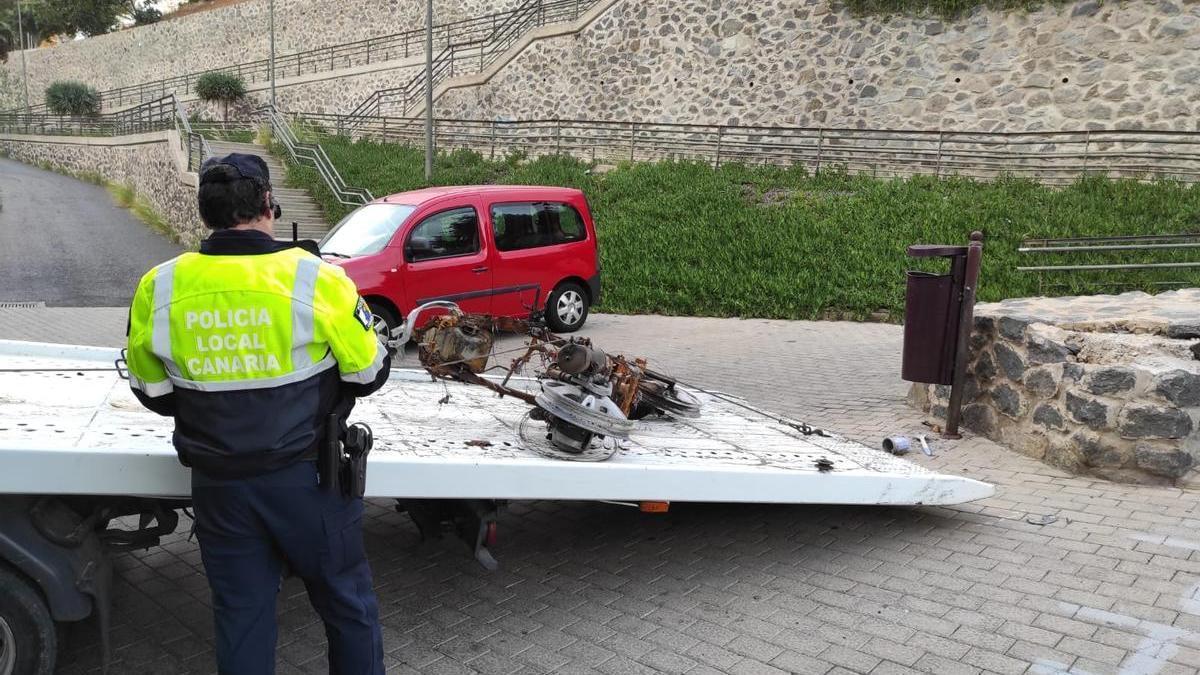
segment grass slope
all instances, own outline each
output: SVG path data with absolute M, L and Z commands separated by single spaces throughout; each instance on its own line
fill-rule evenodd
M 986 245 L 980 295 L 983 301 L 1040 294 L 1038 276 L 1014 271 L 1018 264 L 1119 261 L 1112 257 L 1019 257 L 1016 250 L 1022 238 L 1200 232 L 1200 189 L 1169 182 L 1147 183 L 1086 178 L 1065 189 L 1050 189 L 1026 180 L 1007 179 L 991 182 L 925 177 L 894 181 L 832 173 L 812 176 L 800 168 L 730 165 L 716 169 L 701 163 L 673 162 L 627 164 L 602 174 L 590 174 L 588 165 L 568 157 L 545 157 L 526 162 L 515 156 L 492 162 L 472 152 L 456 151 L 437 156 L 435 184 L 543 184 L 577 187 L 587 193 L 598 228 L 605 286 L 603 309 L 610 312 L 781 318 L 864 317 L 883 312 L 895 321 L 903 311 L 905 270 L 918 266 L 904 254 L 911 243 L 964 244 L 973 229 L 985 231 Z M 424 186 L 422 151 L 404 146 L 323 136 L 320 141 L 348 184 L 368 187 L 377 197 Z M 1045 278 L 1048 283 L 1068 282 L 1069 286 L 1044 289 L 1060 295 L 1096 291 L 1099 283 L 1121 281 L 1153 291 L 1152 282 L 1184 278 L 1200 286 L 1200 270 L 1131 273 L 1067 273 Z M 334 222 L 348 211 L 326 192 L 315 172 L 299 167 L 289 173 L 294 185 L 312 190 Z M 1186 255 L 1124 255 L 1119 262 L 1186 260 Z M 919 266 L 938 270 L 937 261 Z

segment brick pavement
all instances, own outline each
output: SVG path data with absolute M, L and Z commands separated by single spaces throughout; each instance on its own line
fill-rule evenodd
M 957 507 L 881 508 L 673 505 L 670 514 L 656 517 L 601 503 L 514 503 L 501 518 L 498 573 L 483 572 L 456 541 L 421 543 L 412 524 L 382 501 L 370 503 L 365 535 L 380 597 L 389 673 L 873 673 L 1196 673 L 1200 667 L 1200 512 L 1197 491 L 1127 486 L 1070 476 L 979 438 L 935 443 L 937 457 L 913 460 L 998 484 L 992 499 Z M 900 331 L 895 325 L 595 316 L 587 331 L 611 350 L 638 351 L 677 376 L 737 393 L 773 409 L 874 444 L 885 432 L 917 433 L 922 419 L 903 405 L 904 384 L 897 378 Z M 120 673 L 212 672 L 211 617 L 196 546 L 179 534 L 157 549 L 118 556 L 113 636 Z M 110 344 L 124 332 L 124 310 L 0 310 L 0 338 L 39 338 Z M 289 579 L 281 596 L 280 673 L 323 672 L 323 632 L 298 583 Z M 71 626 L 59 673 L 94 672 L 98 659 L 94 623 Z M 1056 515 L 1057 522 L 1038 527 L 1028 516 Z

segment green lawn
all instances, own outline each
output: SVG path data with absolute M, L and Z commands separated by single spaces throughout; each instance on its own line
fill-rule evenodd
M 1008 179 L 991 182 L 921 177 L 905 180 L 889 180 L 824 172 L 815 177 L 798 168 L 727 165 L 718 169 L 692 162 L 637 163 L 592 176 L 587 164 L 566 157 L 489 161 L 473 152 L 457 151 L 437 157 L 435 184 L 541 184 L 579 187 L 587 194 L 597 224 L 605 282 L 605 312 L 782 318 L 865 317 L 882 312 L 897 320 L 904 303 L 904 271 L 914 266 L 904 253 L 910 243 L 965 243 L 971 230 L 980 229 L 987 235 L 979 297 L 989 300 L 1040 294 L 1038 277 L 1014 271 L 1016 265 L 1064 262 L 1052 256 L 1018 259 L 1016 248 L 1023 238 L 1200 232 L 1200 190 L 1169 182 L 1145 183 L 1088 178 L 1065 189 L 1049 189 L 1025 180 Z M 321 142 L 349 185 L 365 186 L 378 196 L 424 186 L 422 151 L 398 145 L 322 137 Z M 1153 291 L 1151 282 L 1182 279 L 1200 286 L 1200 270 L 1149 273 L 1063 274 L 1046 278 L 1047 283 L 1070 282 L 1071 286 L 1043 288 L 1057 295 L 1096 291 L 1100 282 L 1123 281 Z M 325 192 L 314 172 L 301 167 L 290 173 L 294 185 L 311 189 L 334 221 L 347 211 Z M 1186 256 L 1160 254 L 1154 257 L 1125 255 L 1120 260 L 1185 260 Z M 1072 262 L 1112 261 L 1116 258 L 1076 258 Z

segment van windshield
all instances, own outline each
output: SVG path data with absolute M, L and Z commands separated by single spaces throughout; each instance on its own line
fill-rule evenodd
M 363 206 L 349 214 L 330 231 L 319 244 L 321 254 L 339 257 L 354 257 L 378 253 L 387 245 L 398 229 L 415 210 L 415 206 L 396 204 L 377 203 Z

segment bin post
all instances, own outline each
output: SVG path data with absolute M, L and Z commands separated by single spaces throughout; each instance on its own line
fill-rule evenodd
M 901 371 L 902 378 L 909 381 L 952 386 L 943 438 L 958 438 L 970 338 L 973 327 L 974 306 L 982 255 L 983 233 L 976 231 L 971 233 L 969 246 L 914 245 L 907 248 L 907 256 L 919 258 L 941 257 L 951 262 L 950 274 L 936 274 L 914 271 L 908 273 L 905 316 L 905 332 Z
M 959 427 L 970 337 L 973 330 L 973 316 L 983 245 L 983 233 L 975 230 L 971 235 L 965 262 L 964 278 L 962 285 L 960 311 L 951 396 L 948 404 L 946 426 L 942 437 L 949 439 L 961 438 Z

